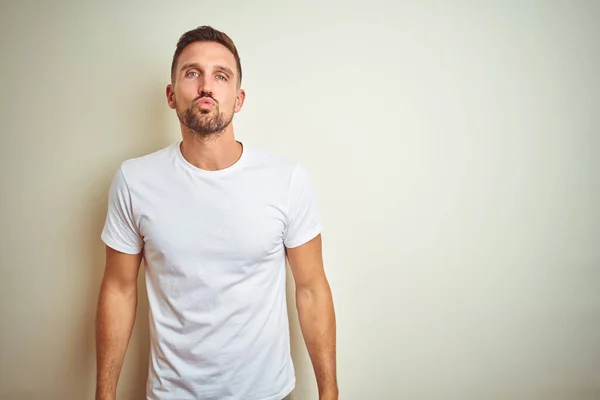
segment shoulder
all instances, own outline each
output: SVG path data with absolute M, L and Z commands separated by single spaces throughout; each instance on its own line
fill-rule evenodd
M 296 174 L 298 170 L 304 171 L 301 163 L 297 160 L 257 146 L 244 144 L 244 146 L 247 146 L 248 154 L 247 166 L 254 169 L 259 170 L 263 173 L 268 174 L 274 174 L 289 181 Z
M 266 149 L 262 147 L 257 146 L 253 144 L 245 144 L 244 145 L 247 150 L 249 154 L 250 162 L 256 165 L 261 165 L 267 167 L 284 168 L 288 169 L 293 168 L 296 163 L 296 161 L 291 158 L 282 155 Z
M 175 147 L 178 143 L 174 143 L 151 153 L 142 156 L 126 159 L 121 163 L 120 168 L 122 174 L 128 182 L 149 179 L 167 171 L 169 165 L 172 165 L 175 152 Z

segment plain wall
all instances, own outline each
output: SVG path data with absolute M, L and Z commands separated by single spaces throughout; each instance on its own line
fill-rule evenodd
M 247 103 L 234 120 L 237 138 L 302 162 L 312 176 L 324 224 L 324 255 L 337 312 L 339 382 L 342 400 L 401 399 L 600 399 L 600 1 L 434 1 L 300 2 L 264 0 L 247 2 L 54 2 L 2 1 L 0 15 L 1 170 L 0 311 L 0 398 L 8 400 L 76 400 L 93 398 L 95 377 L 94 324 L 96 301 L 104 264 L 104 246 L 99 237 L 105 220 L 109 182 L 122 160 L 155 151 L 180 138 L 177 118 L 164 99 L 176 39 L 185 31 L 207 23 L 230 34 L 238 46 L 243 66 Z M 148 306 L 141 276 L 138 316 L 119 385 L 119 399 L 143 399 L 148 357 Z M 288 281 L 294 359 L 298 380 L 293 400 L 317 400 L 315 380 L 294 312 L 292 277 Z

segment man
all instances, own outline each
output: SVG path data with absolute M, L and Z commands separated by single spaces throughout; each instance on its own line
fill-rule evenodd
M 293 390 L 295 384 L 294 369 L 291 361 L 285 290 L 285 260 L 287 255 L 296 284 L 296 300 L 301 328 L 316 375 L 321 400 L 337 399 L 335 316 L 330 288 L 324 272 L 321 245 L 321 225 L 308 175 L 300 165 L 235 140 L 232 118 L 243 107 L 245 92 L 241 89 L 242 69 L 236 47 L 227 35 L 206 25 L 186 33 L 179 39 L 172 63 L 171 82 L 166 89 L 167 105 L 175 110 L 180 122 L 182 140 L 157 152 L 123 162 L 111 183 L 108 211 L 102 237 L 106 245 L 106 266 L 99 296 L 96 327 L 97 373 L 96 400 L 115 399 L 117 383 L 134 322 L 137 302 L 137 274 L 143 257 L 146 264 L 146 281 L 150 310 L 151 350 L 146 395 L 150 400 L 225 399 L 252 400 L 281 400 Z

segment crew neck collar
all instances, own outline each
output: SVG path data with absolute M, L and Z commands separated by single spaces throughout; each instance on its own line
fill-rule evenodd
M 236 141 L 241 144 L 242 148 L 242 152 L 239 158 L 235 163 L 228 167 L 222 169 L 216 170 L 206 170 L 195 166 L 186 160 L 181 151 L 181 146 L 184 140 L 180 140 L 173 145 L 178 161 L 187 169 L 191 171 L 196 174 L 207 176 L 219 176 L 229 174 L 239 169 L 245 162 L 247 158 L 248 146 L 244 142 Z

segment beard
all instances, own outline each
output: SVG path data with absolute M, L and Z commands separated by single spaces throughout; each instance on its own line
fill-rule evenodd
M 194 99 L 188 108 L 182 111 L 178 109 L 177 111 L 177 115 L 181 123 L 201 138 L 206 138 L 213 135 L 217 135 L 226 129 L 228 125 L 232 122 L 234 112 L 227 114 L 221 111 L 215 99 L 215 106 L 211 109 L 202 109 L 196 106 L 195 103 L 198 99 Z

